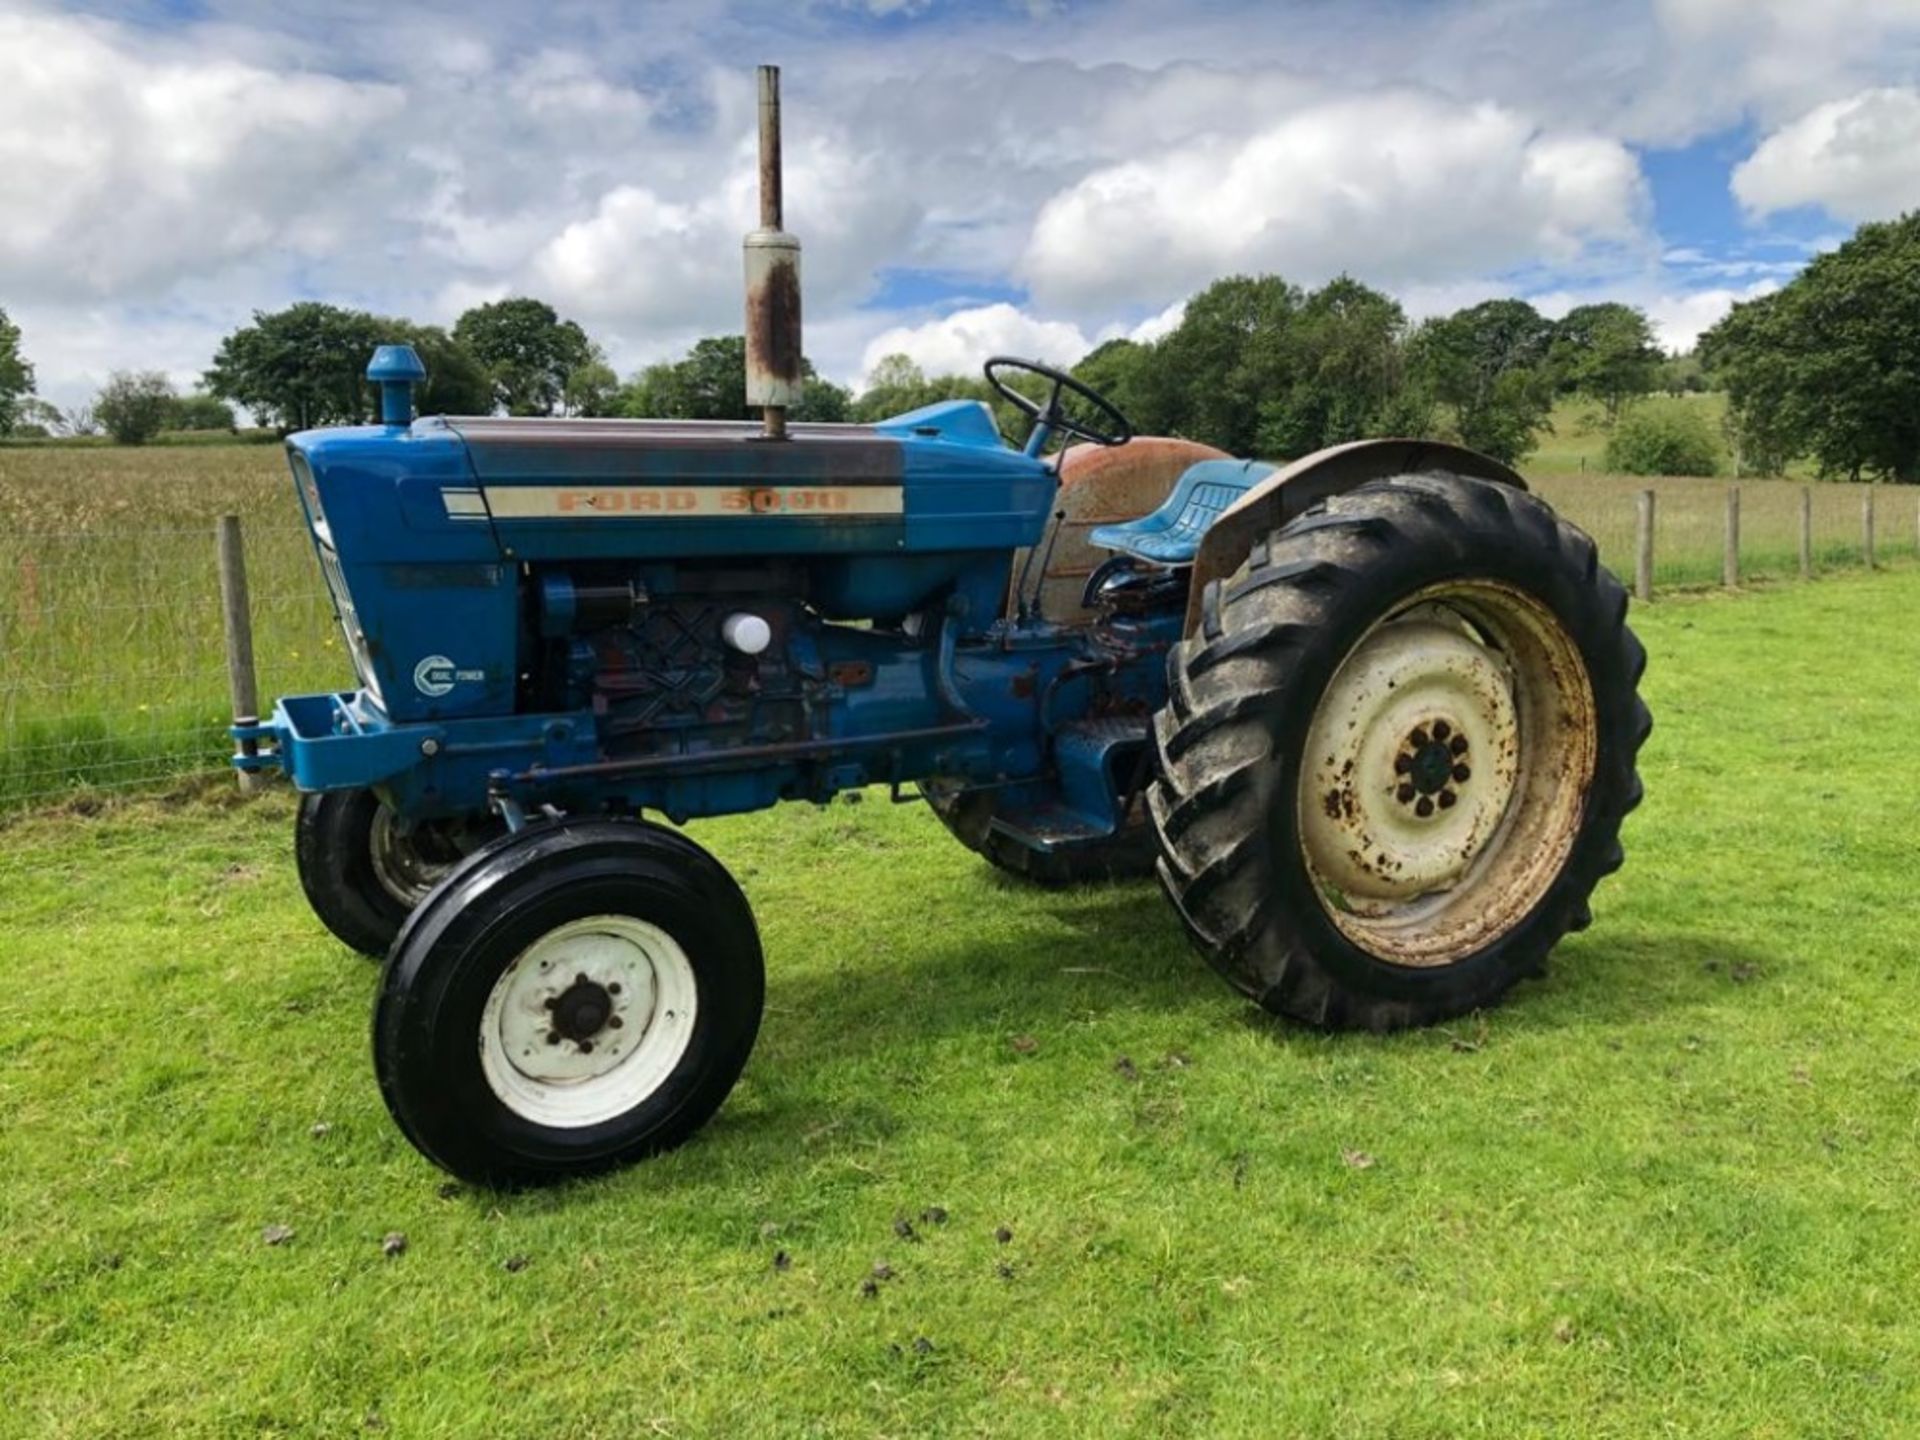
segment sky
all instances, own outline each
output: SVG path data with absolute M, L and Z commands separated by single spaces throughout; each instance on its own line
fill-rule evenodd
M 1068 363 L 1105 338 L 1164 334 L 1189 295 L 1220 275 L 1272 271 L 1308 287 L 1345 272 L 1395 295 L 1416 319 L 1497 295 L 1526 295 L 1550 315 L 1601 298 L 1644 306 L 1667 346 L 1683 348 L 1737 300 L 1774 289 L 1861 223 L 1920 207 L 1920 0 L 782 0 L 504 3 L 500 0 L 108 0 L 62 5 L 0 0 L 0 304 L 20 326 L 44 396 L 63 406 L 87 398 L 112 369 L 158 369 L 191 388 L 221 337 L 259 311 L 314 298 L 443 325 L 480 300 L 534 293 L 584 325 L 622 374 L 741 325 L 740 236 L 754 224 L 754 65 L 783 66 L 788 226 L 804 243 L 806 351 L 825 374 L 854 385 L 883 354 L 905 351 L 931 372 L 967 370 L 1002 350 Z

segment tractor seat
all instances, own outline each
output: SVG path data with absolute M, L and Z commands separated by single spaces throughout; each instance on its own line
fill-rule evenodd
M 1149 514 L 1133 520 L 1099 526 L 1088 534 L 1090 545 L 1166 567 L 1191 566 L 1203 536 L 1219 515 L 1275 469 L 1261 462 L 1223 459 L 1200 461 L 1188 467 L 1161 505 Z

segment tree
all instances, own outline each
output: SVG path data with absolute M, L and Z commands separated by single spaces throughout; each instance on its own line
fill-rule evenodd
M 552 306 L 531 297 L 514 297 L 470 308 L 457 319 L 452 337 L 470 349 L 493 377 L 495 402 L 512 415 L 544 415 L 553 413 L 562 403 L 569 375 L 594 359 L 593 347 L 581 327 L 571 320 L 562 320 Z
M 230 405 L 214 396 L 199 393 L 174 398 L 167 407 L 162 429 L 166 431 L 233 431 L 236 427 L 236 417 Z
M 1275 419 L 1270 407 L 1291 389 L 1296 367 L 1288 344 L 1290 322 L 1303 301 L 1299 291 L 1277 276 L 1235 276 L 1217 281 L 1192 298 L 1178 327 L 1154 345 L 1150 363 L 1143 365 L 1137 379 L 1143 414 L 1151 414 L 1157 427 L 1241 455 L 1256 454 L 1261 427 Z
M 253 323 L 224 338 L 204 379 L 211 393 L 245 407 L 263 422 L 287 430 L 366 422 L 376 413 L 376 398 L 364 375 L 375 347 L 385 343 L 413 344 L 428 373 L 415 395 L 417 408 L 424 414 L 487 414 L 493 411 L 493 379 L 471 352 L 442 329 L 314 302 L 303 302 L 276 313 L 255 312 Z
M 1404 389 L 1405 314 L 1397 301 L 1343 275 L 1309 295 L 1289 319 L 1287 329 L 1290 381 L 1287 390 L 1263 401 L 1255 452 L 1264 456 L 1294 458 L 1334 444 L 1381 434 Z
M 93 409 L 100 423 L 116 443 L 127 445 L 145 444 L 162 430 L 176 398 L 172 385 L 163 373 L 155 371 L 139 372 L 115 371 L 96 397 Z
M 747 407 L 745 383 L 745 340 L 740 334 L 702 338 L 681 360 L 648 365 L 618 396 L 612 405 L 616 413 L 630 417 L 735 420 L 754 418 L 757 413 Z M 852 403 L 848 390 L 819 377 L 811 361 L 802 357 L 802 400 L 788 410 L 791 421 L 845 421 Z
M 1710 388 L 1697 349 L 1683 352 L 1674 352 L 1666 356 L 1658 367 L 1655 385 L 1659 391 L 1673 396 L 1702 393 Z
M 1452 431 L 1463 444 L 1511 465 L 1532 448 L 1539 433 L 1548 427 L 1554 388 L 1547 364 L 1554 326 L 1523 300 L 1507 299 L 1484 302 L 1422 325 L 1409 342 L 1410 396 L 1425 398 L 1449 412 Z
M 1562 391 L 1586 394 L 1603 403 L 1609 425 L 1617 421 L 1625 405 L 1653 391 L 1664 358 L 1646 314 L 1634 307 L 1614 301 L 1573 308 L 1554 328 L 1549 358 Z
M 12 434 L 22 438 L 45 438 L 66 433 L 77 433 L 69 429 L 69 417 L 54 405 L 36 397 L 27 397 L 17 401 Z
M 287 431 L 363 421 L 370 415 L 370 395 L 363 375 L 374 349 L 386 339 L 389 326 L 374 316 L 318 302 L 302 302 L 275 313 L 255 312 L 253 322 L 223 339 L 203 380 L 211 393 L 245 407 L 263 422 Z
M 562 396 L 562 409 L 566 415 L 591 418 L 611 415 L 620 389 L 618 378 L 598 346 L 591 346 L 588 358 L 574 367 L 566 376 Z
M 34 369 L 21 353 L 21 332 L 4 311 L 0 309 L 0 437 L 10 434 L 19 416 L 21 403 L 33 394 L 35 387 Z
M 1811 456 L 1824 476 L 1854 478 L 1878 476 L 1911 483 L 1920 477 L 1920 270 L 1920 211 L 1891 222 L 1864 225 L 1841 247 L 1818 257 L 1781 291 L 1737 306 L 1701 340 L 1700 352 L 1709 374 L 1728 391 L 1730 425 L 1742 468 L 1768 470 L 1797 455 Z
M 803 363 L 802 401 L 792 410 L 790 418 L 800 421 L 826 423 L 843 423 L 849 420 L 853 399 L 851 390 L 817 375 L 809 364 Z
M 1646 476 L 1712 476 L 1719 471 L 1719 449 L 1711 426 L 1696 404 L 1682 402 L 1638 407 L 1622 419 L 1608 438 L 1604 457 L 1606 468 L 1616 473 Z
M 416 411 L 423 415 L 490 415 L 495 407 L 493 378 L 473 352 L 439 327 L 417 325 L 404 321 L 376 321 L 384 338 L 380 343 L 409 343 L 415 348 L 428 375 L 415 392 Z M 374 413 L 374 399 L 368 389 L 368 417 Z M 363 357 L 360 369 L 364 372 L 367 357 Z

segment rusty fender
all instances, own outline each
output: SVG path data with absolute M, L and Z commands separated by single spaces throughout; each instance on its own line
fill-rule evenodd
M 1203 591 L 1210 582 L 1223 580 L 1238 568 L 1258 538 L 1278 528 L 1326 497 L 1344 493 L 1372 480 L 1427 470 L 1439 470 L 1527 489 L 1526 481 L 1512 468 L 1472 450 L 1440 441 L 1397 439 L 1356 441 L 1322 450 L 1290 463 L 1247 492 L 1212 524 L 1196 553 L 1185 621 L 1185 633 L 1190 637 L 1199 630 Z

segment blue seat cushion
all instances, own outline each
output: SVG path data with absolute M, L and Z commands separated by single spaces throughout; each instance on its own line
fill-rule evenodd
M 1192 565 L 1202 537 L 1218 516 L 1275 469 L 1259 461 L 1202 460 L 1187 468 L 1162 504 L 1149 514 L 1134 520 L 1100 526 L 1091 531 L 1087 539 L 1092 546 L 1169 567 Z

